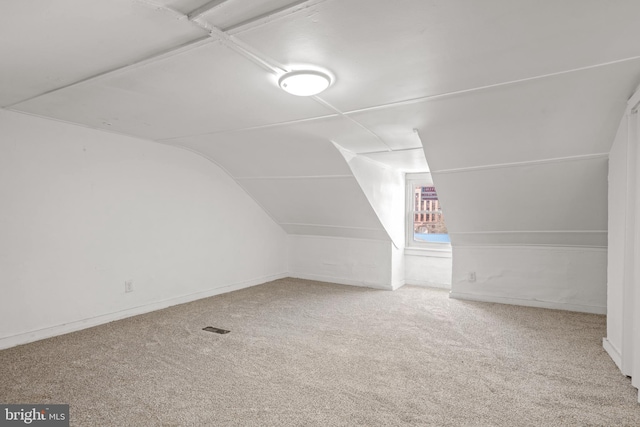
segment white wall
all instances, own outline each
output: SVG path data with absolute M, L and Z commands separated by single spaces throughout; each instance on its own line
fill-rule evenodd
M 637 110 L 640 105 L 640 87 L 630 99 L 610 153 L 609 194 L 608 204 L 609 210 L 609 240 L 607 290 L 608 294 L 607 307 L 607 336 L 603 341 L 604 348 L 625 375 L 632 377 L 632 383 L 636 388 L 640 388 L 640 316 L 640 266 L 637 261 L 640 245 L 640 200 L 638 193 L 640 187 L 640 176 L 637 171 L 640 160 L 640 151 L 637 146 L 640 142 L 640 120 Z
M 456 298 L 507 303 L 603 314 L 606 312 L 606 275 L 607 253 L 605 248 L 582 248 L 537 246 L 453 246 L 453 272 L 451 297 Z M 472 271 L 477 276 L 475 281 L 470 280 L 469 275 Z
M 625 270 L 630 268 L 630 264 L 625 259 L 625 252 L 631 257 L 633 247 L 626 247 L 630 242 L 627 236 L 633 234 L 633 221 L 627 221 L 627 213 L 632 214 L 628 200 L 630 193 L 628 174 L 635 175 L 633 161 L 629 159 L 628 130 L 628 118 L 625 114 L 622 120 L 609 156 L 608 197 L 608 207 L 609 211 L 608 224 L 608 260 L 607 283 L 607 336 L 604 342 L 617 365 L 622 368 L 621 361 L 623 313 Z
M 384 288 L 390 286 L 393 290 L 405 285 L 404 230 L 405 204 L 405 187 L 404 174 L 399 170 L 382 163 L 352 152 L 335 143 L 335 147 L 343 156 L 368 202 L 387 234 L 385 240 L 390 239 L 392 244 L 389 248 L 390 279 L 382 282 Z
M 394 290 L 406 284 L 406 269 L 404 251 L 404 247 L 396 247 L 395 245 L 391 245 L 391 286 Z
M 516 82 L 487 90 L 470 91 L 424 102 L 424 124 L 416 125 L 424 144 L 425 154 L 444 210 L 453 248 L 452 296 L 592 312 L 605 312 L 606 298 L 607 196 L 608 154 L 628 98 L 638 83 L 638 63 L 614 64 Z M 477 273 L 477 282 L 467 282 L 468 272 Z
M 404 247 L 405 188 L 404 177 L 402 172 L 364 156 L 353 153 L 334 143 L 345 159 L 359 185 L 380 222 L 397 248 Z
M 415 255 L 406 252 L 404 257 L 405 263 L 405 283 L 411 285 L 434 287 L 447 289 L 451 289 L 452 273 L 452 258 L 450 253 L 445 256 L 437 256 Z
M 286 234 L 227 174 L 207 160 L 182 149 L 1 110 L 0 115 L 0 256 L 0 348 L 6 347 L 190 300 L 268 281 L 286 275 Z M 134 292 L 124 293 L 125 280 L 133 280 Z
M 289 235 L 289 273 L 291 277 L 351 285 L 385 289 L 393 289 L 392 245 L 390 241 L 346 238 L 338 237 Z

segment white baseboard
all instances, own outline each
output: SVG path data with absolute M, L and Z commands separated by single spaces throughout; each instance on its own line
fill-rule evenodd
M 407 280 L 406 284 L 409 285 L 434 288 L 445 289 L 450 290 L 451 288 L 451 284 L 440 283 L 421 280 L 416 280 L 412 279 L 408 281 Z
M 166 308 L 172 306 L 246 288 L 266 283 L 275 280 L 289 277 L 289 273 L 281 273 L 274 275 L 266 276 L 246 281 L 230 284 L 200 292 L 189 294 L 149 303 L 119 311 L 81 320 L 18 334 L 8 337 L 0 338 L 0 350 L 48 338 L 73 332 L 118 320 Z
M 622 357 L 620 351 L 605 337 L 603 340 L 603 347 L 620 370 L 622 371 Z
M 571 304 L 556 302 L 504 297 L 488 295 L 481 295 L 456 292 L 452 291 L 449 298 L 464 300 L 499 303 L 513 305 L 526 306 L 562 310 L 588 313 L 595 314 L 606 314 L 606 306 L 594 306 L 575 304 Z
M 396 282 L 391 284 L 391 288 L 392 290 L 396 290 L 404 286 L 407 283 L 403 280 Z
M 325 282 L 346 285 L 363 287 L 386 290 L 392 290 L 394 289 L 391 284 L 384 284 L 368 282 L 359 281 L 355 280 L 336 277 L 319 275 L 303 273 L 290 272 L 289 277 L 309 280 Z

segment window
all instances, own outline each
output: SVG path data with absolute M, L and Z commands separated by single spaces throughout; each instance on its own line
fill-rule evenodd
M 436 189 L 429 174 L 406 174 L 407 194 L 407 247 L 444 250 L 450 251 L 450 241 L 445 220 Z
M 411 190 L 413 194 L 413 198 L 412 216 L 413 220 L 412 229 L 412 241 L 417 242 L 440 243 L 450 243 L 448 233 L 435 187 L 421 183 L 411 185 Z

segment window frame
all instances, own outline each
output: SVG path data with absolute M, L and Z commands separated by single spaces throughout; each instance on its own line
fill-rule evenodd
M 405 173 L 406 198 L 405 209 L 405 254 L 426 256 L 443 257 L 450 258 L 452 250 L 451 244 L 447 242 L 420 242 L 414 240 L 414 188 L 417 186 L 434 186 L 432 177 L 430 173 Z

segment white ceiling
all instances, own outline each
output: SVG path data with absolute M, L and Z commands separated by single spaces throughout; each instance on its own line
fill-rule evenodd
M 601 157 L 588 157 L 608 152 L 627 97 L 640 81 L 640 3 L 636 0 L 482 0 L 400 0 L 396 1 L 370 0 L 58 0 L 14 0 L 0 3 L 0 104 L 4 108 L 183 147 L 204 155 L 228 171 L 286 230 L 297 233 L 345 228 L 344 234 L 378 238 L 382 229 L 367 201 L 354 194 L 356 181 L 334 144 L 402 171 L 426 170 L 425 152 L 453 232 L 570 232 L 574 243 L 576 231 L 601 232 L 607 212 L 575 210 L 575 196 L 602 192 L 597 180 L 607 180 Z M 335 84 L 317 98 L 299 98 L 277 88 L 278 75 L 305 65 L 327 68 L 335 77 Z M 539 182 L 556 188 L 539 196 L 538 204 L 551 204 L 558 210 L 555 219 L 540 221 L 529 210 L 529 193 Z M 486 205 L 474 191 L 480 184 L 492 190 L 491 210 L 518 211 L 518 220 L 505 213 L 485 218 L 470 212 L 471 201 Z M 526 162 L 554 162 L 546 168 Z M 493 170 L 495 165 L 523 163 Z
M 608 152 L 628 97 L 637 83 L 640 75 L 640 58 L 610 65 L 521 82 L 402 104 L 367 110 L 351 114 L 353 118 L 383 137 L 399 127 L 418 129 L 432 170 L 439 170 L 537 160 Z
M 5 1 L 0 5 L 0 56 L 3 60 L 0 69 L 0 105 L 5 106 L 57 89 L 110 70 L 175 48 L 181 45 L 206 36 L 207 32 L 201 28 L 178 21 L 171 15 L 158 12 L 142 3 L 126 0 L 94 1 L 62 0 L 51 2 L 39 0 Z

